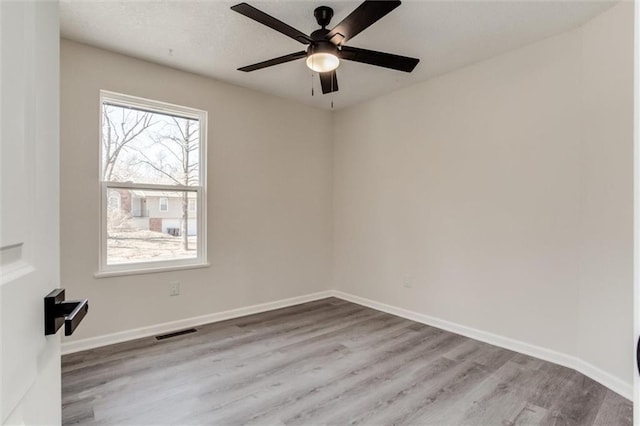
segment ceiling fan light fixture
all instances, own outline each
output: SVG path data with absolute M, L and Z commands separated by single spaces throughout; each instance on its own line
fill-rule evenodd
M 307 57 L 306 62 L 307 66 L 312 70 L 316 72 L 323 73 L 332 71 L 338 68 L 340 62 L 338 57 L 332 53 L 326 52 L 318 52 L 312 54 Z

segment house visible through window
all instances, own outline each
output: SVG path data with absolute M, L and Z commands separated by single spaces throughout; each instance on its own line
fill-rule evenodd
M 136 272 L 178 267 L 192 267 L 206 264 L 205 225 L 206 214 L 204 210 L 206 158 L 206 112 L 194 109 L 103 91 L 101 95 L 101 183 L 103 200 L 100 269 L 99 274 Z M 198 205 L 202 206 L 201 211 L 195 212 Z

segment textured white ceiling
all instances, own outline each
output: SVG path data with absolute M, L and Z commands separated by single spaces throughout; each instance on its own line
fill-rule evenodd
M 313 82 L 316 96 L 311 96 L 312 74 L 302 59 L 249 73 L 237 71 L 239 67 L 305 49 L 303 45 L 229 9 L 239 1 L 205 1 L 175 0 L 153 1 L 109 0 L 105 1 L 61 0 L 61 31 L 63 37 L 203 75 L 227 82 L 323 108 L 330 108 L 332 98 L 337 109 L 366 100 L 576 27 L 612 6 L 614 2 L 582 1 L 406 1 L 388 15 L 349 41 L 347 45 L 420 58 L 421 62 L 411 74 L 342 60 L 338 73 L 340 92 L 322 96 L 317 78 Z M 318 28 L 312 10 L 321 4 L 333 7 L 335 14 L 330 27 L 338 23 L 359 5 L 359 1 L 257 1 L 247 0 L 250 4 L 308 34 Z

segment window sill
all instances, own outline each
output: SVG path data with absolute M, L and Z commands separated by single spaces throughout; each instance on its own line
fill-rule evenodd
M 94 278 L 105 278 L 121 276 L 136 275 L 145 274 L 183 270 L 206 268 L 211 266 L 209 262 L 201 263 L 184 265 L 166 266 L 152 267 L 135 269 L 135 268 L 124 270 L 105 271 L 101 271 L 94 273 Z

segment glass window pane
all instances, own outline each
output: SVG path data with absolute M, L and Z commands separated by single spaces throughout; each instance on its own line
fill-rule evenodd
M 199 167 L 200 125 L 199 120 L 106 103 L 102 104 L 102 177 L 103 181 L 146 183 L 195 186 L 200 184 Z
M 107 265 L 113 265 L 131 263 L 189 259 L 198 258 L 198 234 L 196 213 L 189 210 L 190 200 L 195 200 L 198 193 L 190 191 L 170 191 L 109 188 L 107 192 L 110 198 L 115 193 L 119 194 L 120 205 L 118 209 L 108 208 L 107 213 Z

